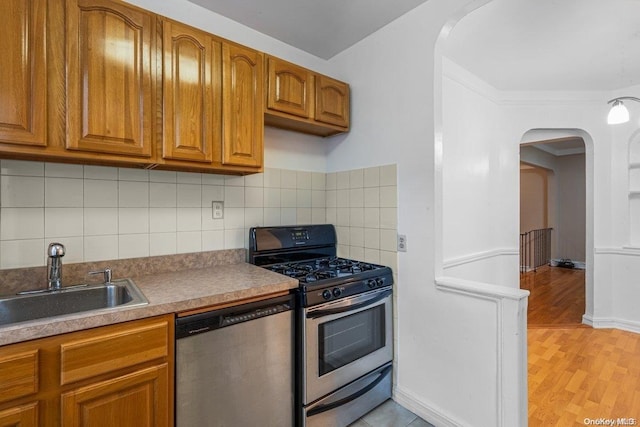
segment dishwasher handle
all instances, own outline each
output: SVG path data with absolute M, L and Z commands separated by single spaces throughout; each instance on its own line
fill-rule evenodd
M 176 339 L 185 338 L 218 329 L 223 328 L 292 310 L 293 304 L 293 296 L 291 295 L 232 307 L 183 317 L 176 318 L 175 331 Z

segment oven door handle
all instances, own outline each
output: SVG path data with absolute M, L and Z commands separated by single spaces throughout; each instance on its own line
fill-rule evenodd
M 372 382 L 352 395 L 343 398 L 331 403 L 320 405 L 308 411 L 307 416 L 310 417 L 336 408 L 346 404 L 358 398 L 367 393 L 378 385 L 387 375 L 392 369 L 392 365 L 390 365 L 385 368 L 379 372 L 379 376 Z
M 309 319 L 314 319 L 331 315 L 338 314 L 359 309 L 373 304 L 388 297 L 388 296 L 392 294 L 392 290 L 387 290 L 382 292 L 374 297 L 363 302 L 356 304 L 351 304 L 340 307 L 329 309 L 320 310 L 309 312 L 305 315 Z

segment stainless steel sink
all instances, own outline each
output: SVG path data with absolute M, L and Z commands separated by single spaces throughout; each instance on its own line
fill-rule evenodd
M 130 279 L 121 279 L 107 284 L 74 286 L 51 291 L 5 297 L 0 297 L 0 325 L 6 325 L 31 320 L 96 310 L 106 310 L 115 308 L 135 306 L 148 304 L 148 300 L 135 284 Z

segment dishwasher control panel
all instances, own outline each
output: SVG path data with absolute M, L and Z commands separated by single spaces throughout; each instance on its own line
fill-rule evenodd
M 280 297 L 218 310 L 177 318 L 175 331 L 176 339 L 185 338 L 221 328 L 228 327 L 245 322 L 254 320 L 292 310 L 294 300 L 292 295 Z
M 222 317 L 221 322 L 221 327 L 227 326 L 271 315 L 290 310 L 291 306 L 288 304 L 281 304 L 279 305 L 273 306 L 266 308 L 257 309 L 253 311 L 245 313 L 226 316 Z

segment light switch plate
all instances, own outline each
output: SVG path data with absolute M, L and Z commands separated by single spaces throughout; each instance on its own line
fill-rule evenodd
M 397 251 L 400 252 L 406 252 L 407 250 L 407 239 L 406 235 L 404 235 L 398 234 L 397 243 Z
M 212 218 L 215 219 L 223 219 L 224 217 L 224 202 L 220 201 L 212 201 Z

